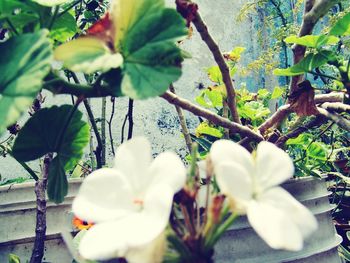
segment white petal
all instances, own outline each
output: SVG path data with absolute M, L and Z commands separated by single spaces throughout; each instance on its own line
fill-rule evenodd
M 162 232 L 157 238 L 145 246 L 134 248 L 129 249 L 125 256 L 126 260 L 127 258 L 128 263 L 158 263 L 163 262 L 163 258 L 166 248 L 166 236 L 165 232 Z
M 313 214 L 304 206 L 299 202 L 287 191 L 280 187 L 274 187 L 268 191 L 263 194 L 260 199 L 263 202 L 268 203 L 273 206 L 281 210 L 285 211 L 290 219 L 294 222 L 299 229 L 303 237 L 306 238 L 317 229 L 318 225 L 317 221 Z
M 206 171 L 207 169 L 207 162 L 206 160 L 202 160 L 198 162 L 197 163 L 198 170 L 199 174 L 199 177 L 202 179 L 206 179 L 207 177 Z
M 163 183 L 167 184 L 173 188 L 174 193 L 175 193 L 182 189 L 185 184 L 186 178 L 186 170 L 184 165 L 181 160 L 176 154 L 169 152 L 164 152 L 157 156 L 150 166 L 149 171 L 149 177 L 153 177 L 151 184 L 159 183 Z
M 134 210 L 133 199 L 131 191 L 129 186 L 122 175 L 116 169 L 103 168 L 91 173 L 83 182 L 80 188 L 77 196 L 74 200 L 72 206 L 73 213 L 81 219 L 92 222 L 98 222 L 110 220 L 124 216 Z
M 288 214 L 283 211 L 276 208 L 267 203 L 254 201 L 250 202 L 247 213 L 248 219 L 250 223 L 259 236 L 271 247 L 275 249 L 283 249 L 287 250 L 296 251 L 301 250 L 303 245 L 303 238 L 301 233 L 298 228 L 290 218 Z
M 210 157 L 213 163 L 215 173 L 216 171 L 216 167 L 222 163 L 225 163 L 229 162 L 236 163 L 242 166 L 251 175 L 254 171 L 254 165 L 252 157 L 250 153 L 243 147 L 238 144 L 228 140 L 220 140 L 213 143 L 213 144 L 210 150 Z
M 144 201 L 143 213 L 148 217 L 154 217 L 157 222 L 159 229 L 162 230 L 165 228 L 168 222 L 172 206 L 174 192 L 172 187 L 166 184 L 156 184 L 151 186 L 147 192 Z M 158 234 L 161 232 L 160 230 Z
M 252 198 L 253 193 L 252 190 L 252 181 L 251 177 L 246 169 L 239 164 L 231 162 L 221 163 L 216 168 L 216 179 L 217 183 L 220 188 L 221 192 L 230 198 L 233 203 L 235 209 L 241 210 L 239 212 L 243 212 L 247 204 Z
M 130 251 L 129 257 L 132 257 L 132 251 L 145 249 L 160 236 L 165 229 L 168 222 L 172 203 L 172 198 L 173 190 L 167 185 L 160 185 L 153 188 L 147 194 L 145 199 L 144 208 L 141 212 L 136 212 L 118 220 L 100 223 L 92 227 L 82 239 L 79 248 L 80 254 L 85 258 L 95 260 L 103 260 L 118 257 L 126 257 Z
M 127 180 L 129 181 L 136 193 L 142 192 L 148 185 L 150 180 L 148 176 L 147 171 L 152 159 L 151 152 L 151 146 L 148 140 L 144 137 L 135 137 L 119 146 L 116 152 L 115 161 L 115 168 L 121 171 L 125 175 Z
M 276 186 L 285 181 L 293 176 L 294 172 L 294 166 L 292 161 L 288 154 L 273 144 L 268 142 L 261 142 L 258 146 L 257 150 L 256 161 L 256 180 L 258 180 L 258 184 L 262 189 L 266 189 L 270 187 Z

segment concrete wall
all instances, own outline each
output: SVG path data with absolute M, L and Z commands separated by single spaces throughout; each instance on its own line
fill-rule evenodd
M 236 46 L 245 46 L 247 49 L 243 56 L 242 64 L 247 64 L 258 56 L 260 48 L 257 43 L 257 27 L 254 17 L 248 19 L 242 23 L 237 23 L 236 18 L 241 7 L 246 1 L 242 0 L 234 0 L 230 1 L 224 0 L 198 0 L 200 11 L 209 28 L 210 31 L 219 45 L 222 51 L 229 51 Z M 134 135 L 145 135 L 152 141 L 154 154 L 167 150 L 175 151 L 183 157 L 187 154 L 183 138 L 180 132 L 180 127 L 175 108 L 160 98 L 157 98 L 144 101 L 135 101 L 134 112 Z M 211 54 L 196 32 L 195 30 L 193 38 L 184 42 L 182 48 L 188 51 L 192 55 L 191 59 L 186 60 L 183 67 L 184 74 L 181 78 L 175 85 L 178 94 L 188 99 L 192 99 L 197 96 L 199 92 L 196 87 L 200 81 L 208 85 L 209 83 L 204 69 L 215 64 Z M 121 126 L 127 111 L 128 99 L 119 97 L 116 101 L 116 113 L 113 122 L 113 131 L 116 146 L 120 143 L 121 133 Z M 13 160 L 9 157 L 5 158 L 0 157 L 0 172 L 2 179 L 23 176 L 27 175 L 20 166 Z M 249 87 L 256 90 L 260 85 L 260 76 L 249 76 L 245 78 L 236 79 L 235 83 L 238 87 L 241 82 L 247 82 Z M 48 93 L 47 100 L 44 105 L 70 103 L 70 98 L 66 96 L 57 96 L 53 98 Z M 96 117 L 101 116 L 101 98 L 91 100 Z M 198 122 L 197 118 L 192 115 L 186 113 L 189 127 L 193 132 Z M 111 110 L 111 104 L 108 99 L 107 118 L 108 120 Z M 113 159 L 108 145 L 108 161 L 109 165 Z M 175 6 L 174 0 L 167 0 L 168 6 Z M 80 106 L 80 110 L 84 111 L 83 106 Z M 34 163 L 34 167 L 38 167 L 37 163 Z

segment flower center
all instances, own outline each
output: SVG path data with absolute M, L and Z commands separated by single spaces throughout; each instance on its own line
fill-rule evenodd
M 137 207 L 140 212 L 143 208 L 144 202 L 143 200 L 139 198 L 135 198 L 133 201 L 133 203 L 136 205 L 134 206 L 138 206 Z

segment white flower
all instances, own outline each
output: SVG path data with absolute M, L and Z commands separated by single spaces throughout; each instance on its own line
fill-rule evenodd
M 213 163 L 215 173 L 218 185 L 223 193 L 229 198 L 235 212 L 246 214 L 251 225 L 262 239 L 270 246 L 275 249 L 282 249 L 294 251 L 302 249 L 304 239 L 317 229 L 317 221 L 310 211 L 297 201 L 285 190 L 278 185 L 290 178 L 294 172 L 294 167 L 291 159 L 288 154 L 271 143 L 265 142 L 261 142 L 258 146 L 256 153 L 252 155 L 243 147 L 231 141 L 221 140 L 214 143 L 210 151 L 210 157 Z
M 104 260 L 119 257 L 124 257 L 130 262 L 153 262 L 161 262 L 162 255 L 159 251 L 164 230 L 168 222 L 174 194 L 184 186 L 186 177 L 186 170 L 179 157 L 169 152 L 162 153 L 152 161 L 151 147 L 148 141 L 142 137 L 137 137 L 121 145 L 116 152 L 115 165 L 112 169 L 107 168 L 99 169 L 88 176 L 84 181 L 76 198 L 73 203 L 73 211 L 80 219 L 96 223 L 82 239 L 78 250 L 84 258 L 95 260 Z

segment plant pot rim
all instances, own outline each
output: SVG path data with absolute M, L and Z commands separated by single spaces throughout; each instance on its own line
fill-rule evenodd
M 18 183 L 14 183 L 6 185 L 0 186 L 0 193 L 3 192 L 7 192 L 12 190 L 29 188 L 33 188 L 35 186 L 35 182 L 32 178 L 32 180 L 28 182 Z M 85 179 L 83 178 L 74 178 L 72 179 L 68 179 L 68 183 L 71 184 L 79 184 Z

